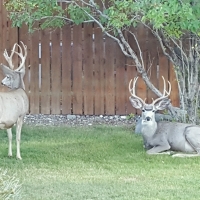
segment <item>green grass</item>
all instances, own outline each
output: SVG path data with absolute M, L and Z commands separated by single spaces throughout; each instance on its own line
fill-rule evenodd
M 24 126 L 22 132 L 21 154 L 23 159 L 22 161 L 7 157 L 7 149 L 8 149 L 6 132 L 2 131 L 0 135 L 0 169 L 7 170 L 9 175 L 14 174 L 18 176 L 22 185 L 22 191 L 23 200 L 94 200 L 130 200 L 134 199 L 139 200 L 172 200 L 176 199 L 195 200 L 200 198 L 200 158 L 175 158 L 165 155 L 151 156 L 147 155 L 143 149 L 141 136 L 134 135 L 131 129 L 123 127 L 107 127 L 103 126 L 74 128 L 64 127 L 34 127 Z M 13 155 L 16 155 L 16 149 L 15 142 L 13 142 Z

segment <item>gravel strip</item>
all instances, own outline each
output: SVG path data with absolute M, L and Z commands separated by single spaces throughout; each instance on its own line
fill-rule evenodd
M 39 126 L 39 125 L 48 126 L 58 126 L 62 125 L 71 126 L 83 126 L 102 125 L 100 124 L 119 126 L 126 125 L 130 126 L 135 125 L 136 121 L 135 118 L 127 119 L 127 117 L 118 115 L 108 116 L 98 115 L 100 116 L 82 115 L 46 115 L 42 114 L 32 115 L 26 115 L 26 116 L 24 120 L 25 124 Z

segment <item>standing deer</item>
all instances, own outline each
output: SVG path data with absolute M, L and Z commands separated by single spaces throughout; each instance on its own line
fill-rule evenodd
M 16 155 L 17 159 L 21 159 L 20 150 L 21 129 L 22 127 L 24 117 L 28 111 L 29 106 L 29 102 L 28 97 L 25 92 L 25 88 L 23 80 L 23 78 L 25 74 L 25 61 L 27 54 L 27 46 L 22 42 L 21 41 L 22 47 L 15 43 L 12 50 L 10 56 L 8 56 L 7 50 L 5 50 L 3 55 L 8 63 L 9 67 L 6 66 L 2 64 L 0 64 L 0 66 L 3 72 L 6 77 L 2 80 L 2 84 L 10 88 L 10 91 L 6 92 L 0 92 L 0 129 L 7 129 L 8 138 L 9 142 L 8 152 L 8 156 L 12 156 L 12 128 L 15 123 L 16 125 L 16 137 L 17 149 L 17 153 Z M 14 66 L 12 60 L 12 58 L 14 54 L 18 55 L 21 60 L 20 64 L 18 68 L 14 70 Z M 19 48 L 19 52 L 15 51 L 16 47 Z
M 166 85 L 165 80 L 162 76 L 164 83 L 164 88 L 162 96 L 153 101 L 151 104 L 148 104 L 135 94 L 135 87 L 138 77 L 133 80 L 132 88 L 131 89 L 132 79 L 129 83 L 129 90 L 131 94 L 129 98 L 132 106 L 138 109 L 142 110 L 142 120 L 141 127 L 142 125 L 141 131 L 143 139 L 145 149 L 147 150 L 147 154 L 170 154 L 169 150 L 181 152 L 182 153 L 177 153 L 172 156 L 175 157 L 191 157 L 200 155 L 200 126 L 183 123 L 179 123 L 167 122 L 161 121 L 157 123 L 155 120 L 155 112 L 164 109 L 169 105 L 170 101 L 168 97 L 171 91 L 171 85 L 168 80 L 169 88 L 166 92 Z

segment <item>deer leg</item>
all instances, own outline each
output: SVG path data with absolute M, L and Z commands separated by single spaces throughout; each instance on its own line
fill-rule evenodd
M 16 124 L 16 136 L 17 150 L 17 156 L 16 154 L 17 159 L 21 159 L 19 160 L 23 159 L 21 158 L 20 149 L 21 133 L 21 130 L 23 122 L 23 117 L 19 117 Z
M 157 155 L 158 154 L 165 154 L 169 155 L 172 153 L 170 151 L 166 151 L 170 149 L 170 148 L 169 144 L 167 144 L 163 146 L 155 146 L 147 151 L 147 154 Z
M 10 129 L 7 129 L 8 140 L 9 144 L 8 149 L 8 156 L 11 157 L 12 157 L 12 128 L 8 128 Z
M 200 137 L 199 128 L 195 126 L 193 126 L 186 128 L 185 132 L 184 133 L 184 134 L 187 144 L 185 144 L 185 151 L 189 153 L 186 154 L 182 153 L 178 154 L 174 154 L 173 157 L 195 157 L 200 156 Z
M 178 157 L 182 158 L 189 157 L 196 157 L 200 156 L 199 154 L 189 154 L 180 153 L 172 155 L 172 157 Z

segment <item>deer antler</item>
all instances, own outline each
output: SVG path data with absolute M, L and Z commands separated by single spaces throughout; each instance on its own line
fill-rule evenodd
M 131 79 L 129 83 L 129 91 L 131 94 L 131 96 L 135 98 L 140 100 L 144 105 L 146 100 L 147 99 L 143 100 L 135 94 L 135 86 L 138 79 L 138 77 L 137 77 L 135 78 L 134 79 L 134 80 Z M 162 76 L 163 81 L 164 83 L 164 87 L 162 96 L 158 98 L 155 100 L 154 101 L 152 97 L 153 103 L 152 102 L 153 106 L 155 103 L 163 99 L 168 97 L 170 95 L 171 91 L 171 85 L 169 81 L 168 82 L 169 86 L 169 90 L 167 92 L 166 89 L 166 83 L 164 77 Z M 132 82 L 133 81 L 133 85 L 131 89 L 131 84 Z
M 12 62 L 12 58 L 14 54 L 14 53 L 18 55 L 21 58 L 20 65 L 17 69 L 14 70 L 16 71 L 20 71 L 23 67 L 24 66 L 27 55 L 27 47 L 21 40 L 21 43 L 23 47 L 23 51 L 21 45 L 20 47 L 16 42 L 14 45 L 12 51 L 11 49 L 11 53 L 9 57 L 8 53 L 6 49 L 3 54 L 5 58 L 9 65 L 9 68 L 13 70 L 14 68 L 14 66 Z M 16 45 L 19 49 L 19 53 L 15 51 Z M 22 54 L 24 49 L 24 55 Z
M 24 55 L 23 56 L 23 51 L 20 45 L 17 44 L 17 45 L 19 48 L 20 52 L 19 53 L 15 51 L 16 54 L 21 58 L 20 65 L 15 71 L 20 71 L 23 67 L 24 66 L 27 55 L 27 46 L 25 45 L 24 44 L 22 41 L 20 41 L 23 47 L 24 51 Z
M 139 97 L 135 94 L 135 86 L 138 79 L 138 77 L 135 77 L 134 80 L 131 79 L 129 83 L 129 91 L 131 94 L 131 96 L 135 98 L 140 100 L 144 105 L 145 103 L 145 101 L 144 101 Z M 133 81 L 133 85 L 131 89 L 131 85 L 132 81 Z
M 12 62 L 12 58 L 15 52 L 16 51 L 14 51 L 17 44 L 18 43 L 15 43 L 12 50 L 11 49 L 11 53 L 9 57 L 7 50 L 5 49 L 3 54 L 5 58 L 9 65 L 10 70 L 11 69 L 14 69 L 14 66 Z
M 164 78 L 162 75 L 162 77 L 164 84 L 163 92 L 162 96 L 153 101 L 152 105 L 153 103 L 153 105 L 157 102 L 168 97 L 170 95 L 171 91 L 171 84 L 168 80 L 169 88 L 169 89 L 170 90 L 166 91 L 166 83 Z

